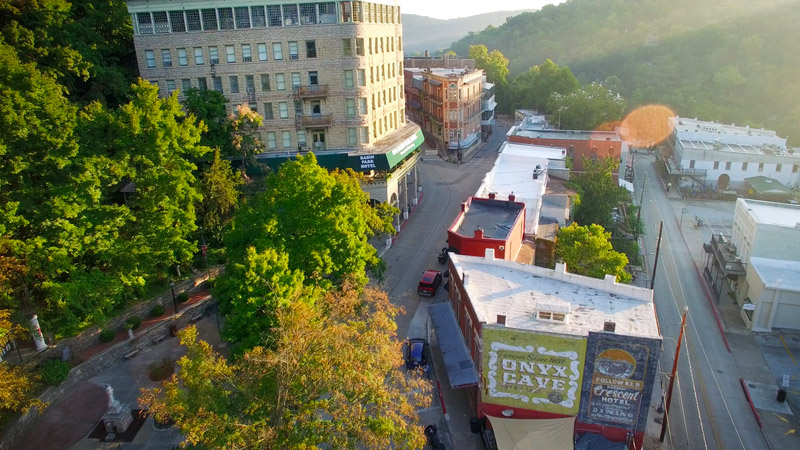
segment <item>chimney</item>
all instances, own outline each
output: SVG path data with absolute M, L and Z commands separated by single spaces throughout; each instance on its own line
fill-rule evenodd
M 463 273 L 462 280 L 462 286 L 466 288 L 469 282 L 469 274 L 467 273 Z
M 506 324 L 506 315 L 504 314 L 497 314 L 497 324 L 505 326 Z
M 466 202 L 462 202 L 461 205 L 461 211 L 463 212 L 467 212 L 468 208 L 467 209 L 467 204 Z
M 615 322 L 611 321 L 605 321 L 604 324 L 604 331 L 609 332 L 615 332 L 616 325 Z
M 476 230 L 474 232 L 474 238 L 477 239 L 483 239 L 484 237 L 484 231 L 479 225 Z
M 424 54 L 425 58 L 429 58 L 429 51 L 427 50 L 425 50 Z
M 496 195 L 496 193 L 492 192 L 491 191 L 488 195 L 488 198 L 491 199 L 495 199 Z
M 510 202 L 514 202 L 516 198 L 516 196 L 512 193 L 513 194 L 509 194 L 508 199 Z

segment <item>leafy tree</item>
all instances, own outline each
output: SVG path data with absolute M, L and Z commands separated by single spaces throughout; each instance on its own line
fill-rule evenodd
M 263 144 L 260 139 L 258 129 L 263 125 L 263 118 L 257 112 L 253 111 L 246 105 L 238 105 L 238 115 L 230 119 L 230 127 L 232 131 L 232 146 L 241 158 L 241 165 L 243 177 L 245 173 L 247 162 L 251 163 L 255 162 L 254 156 L 263 151 Z
M 483 45 L 471 46 L 469 52 L 469 57 L 475 60 L 476 67 L 485 70 L 488 82 L 500 84 L 505 84 L 508 73 L 508 66 L 509 60 L 498 50 L 488 51 L 487 47 Z
M 567 66 L 559 66 L 548 58 L 540 65 L 532 67 L 527 71 L 514 78 L 509 89 L 510 98 L 505 98 L 504 102 L 512 109 L 523 108 L 532 108 L 543 113 L 552 112 L 548 108 L 548 103 L 552 94 L 568 95 L 580 88 L 580 84 Z
M 608 228 L 613 224 L 611 212 L 613 208 L 617 206 L 619 202 L 629 197 L 626 189 L 616 185 L 613 180 L 612 175 L 613 170 L 618 166 L 619 161 L 613 158 L 601 158 L 596 160 L 584 158 L 583 163 L 584 172 L 574 176 L 571 182 L 576 188 L 579 195 L 574 216 L 576 222 L 582 224 L 597 224 Z
M 620 121 L 627 105 L 625 100 L 617 94 L 605 88 L 602 84 L 594 82 L 580 89 L 564 95 L 557 93 L 553 93 L 548 103 L 548 109 L 554 117 L 558 113 L 560 129 L 587 130 L 593 130 L 604 124 Z
M 231 155 L 234 149 L 231 140 L 231 125 L 227 118 L 226 105 L 229 101 L 223 94 L 215 90 L 191 88 L 185 94 L 184 106 L 189 113 L 195 116 L 206 128 L 202 134 L 201 145 L 220 149 L 224 155 Z
M 303 274 L 298 270 L 289 270 L 287 256 L 269 248 L 259 253 L 252 247 L 248 247 L 243 263 L 235 262 L 229 263 L 224 274 L 219 279 L 215 287 L 215 295 L 218 299 L 226 318 L 224 337 L 229 340 L 241 344 L 240 350 L 248 350 L 268 342 L 269 334 L 276 325 L 278 310 L 284 308 L 297 301 L 313 302 L 303 286 Z
M 229 257 L 234 261 L 243 261 L 248 247 L 253 246 L 257 253 L 269 248 L 289 256 L 288 268 L 302 271 L 307 281 L 327 286 L 341 282 L 346 276 L 352 275 L 361 286 L 366 283 L 365 267 L 376 260 L 376 251 L 367 241 L 368 236 L 376 231 L 387 232 L 391 230 L 391 217 L 380 217 L 368 202 L 368 195 L 360 188 L 359 177 L 350 170 L 329 172 L 319 166 L 313 153 L 283 164 L 278 171 L 267 178 L 267 191 L 256 195 L 235 215 L 231 231 L 226 235 L 225 244 Z
M 618 282 L 629 283 L 633 277 L 624 270 L 629 261 L 625 254 L 614 251 L 610 240 L 611 234 L 605 231 L 601 225 L 592 224 L 584 227 L 574 223 L 567 227 L 560 229 L 557 237 L 555 251 L 556 257 L 564 261 L 569 272 L 586 276 L 603 279 L 606 274 L 616 275 Z
M 0 391 L 0 420 L 9 413 L 20 411 L 27 411 L 30 407 L 37 406 L 40 410 L 48 406 L 35 398 L 31 397 L 30 393 L 34 387 L 36 376 L 28 373 L 19 367 L 10 367 L 7 361 L 1 361 L 0 366 L 0 383 L 3 387 Z M 6 310 L 0 310 L 0 342 L 4 342 L 8 339 L 19 338 L 25 332 L 23 328 L 12 324 L 9 320 L 10 312 Z
M 220 449 L 259 448 L 267 450 L 293 448 L 383 448 L 414 449 L 424 447 L 425 439 L 415 411 L 430 404 L 430 382 L 422 377 L 402 372 L 401 344 L 396 340 L 396 325 L 394 318 L 398 311 L 383 293 L 369 288 L 360 297 L 354 289 L 346 287 L 341 293 L 321 296 L 313 306 L 305 302 L 294 302 L 278 309 L 276 325 L 268 346 L 255 348 L 233 364 L 228 363 L 205 342 L 197 340 L 197 332 L 194 326 L 180 332 L 181 343 L 187 347 L 187 354 L 179 360 L 180 372 L 159 389 L 144 390 L 139 404 L 146 405 L 158 418 L 171 417 L 191 444 Z
M 211 165 L 202 175 L 200 189 L 203 199 L 199 207 L 199 212 L 204 228 L 210 231 L 216 240 L 221 240 L 223 231 L 230 221 L 238 205 L 239 195 L 238 187 L 243 183 L 241 173 L 233 170 L 229 161 L 220 157 L 220 152 L 217 148 L 214 152 L 214 158 Z

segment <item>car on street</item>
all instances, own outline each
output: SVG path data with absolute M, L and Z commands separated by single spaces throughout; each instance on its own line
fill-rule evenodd
M 442 272 L 437 270 L 428 270 L 424 272 L 423 276 L 418 285 L 418 294 L 420 295 L 435 296 L 437 290 L 439 286 L 442 282 Z
M 425 354 L 427 343 L 426 339 L 418 338 L 413 338 L 408 340 L 406 347 L 405 358 L 406 369 L 412 370 L 418 367 L 423 367 L 427 366 L 427 360 Z

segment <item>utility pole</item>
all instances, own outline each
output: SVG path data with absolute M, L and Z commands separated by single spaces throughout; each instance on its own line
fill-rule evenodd
M 645 170 L 644 180 L 643 180 L 641 197 L 640 198 L 639 209 L 637 213 L 637 223 L 640 219 L 641 211 L 643 207 L 643 199 L 645 191 L 647 179 L 647 173 Z
M 676 351 L 674 359 L 672 371 L 668 387 L 665 408 L 660 436 L 660 442 L 664 442 L 667 424 L 668 416 L 670 409 L 671 399 L 674 385 L 674 381 L 676 377 L 680 351 L 682 343 L 688 309 L 689 308 L 685 306 L 683 314 L 680 331 L 676 346 Z
M 662 241 L 663 219 L 660 223 L 658 239 L 657 240 L 657 247 L 656 251 L 655 258 L 651 280 L 650 289 L 653 290 L 656 273 L 659 257 L 660 250 L 660 246 Z

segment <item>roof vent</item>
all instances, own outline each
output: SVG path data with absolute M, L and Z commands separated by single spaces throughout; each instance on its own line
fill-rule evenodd
M 605 321 L 604 324 L 604 331 L 609 332 L 615 332 L 616 324 L 615 322 L 611 321 Z
M 504 314 L 497 314 L 497 324 L 505 326 L 506 324 L 506 315 Z

